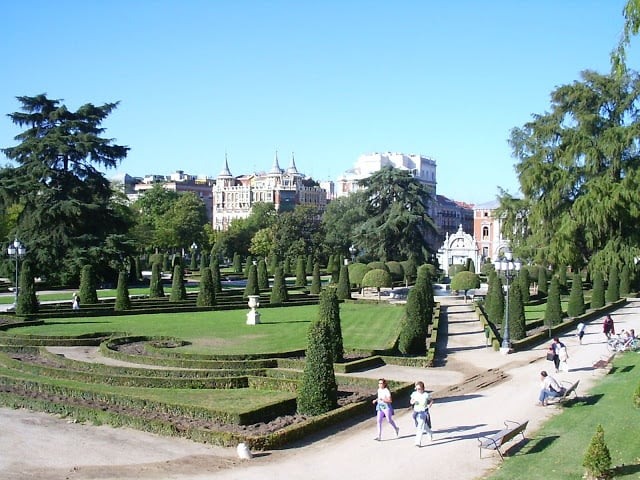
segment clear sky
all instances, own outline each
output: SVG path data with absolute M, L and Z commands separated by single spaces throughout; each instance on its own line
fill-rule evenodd
M 624 0 L 367 1 L 119 0 L 5 1 L 1 10 L 2 26 L 0 92 L 0 147 L 12 146 L 18 130 L 5 115 L 20 108 L 15 96 L 46 93 L 74 110 L 84 103 L 121 102 L 117 110 L 104 122 L 107 136 L 132 149 L 117 171 L 136 176 L 171 173 L 181 169 L 190 174 L 216 176 L 223 168 L 226 151 L 232 175 L 269 170 L 277 149 L 282 168 L 288 167 L 293 151 L 299 171 L 320 181 L 336 178 L 354 164 L 360 154 L 386 151 L 421 154 L 437 161 L 438 194 L 478 204 L 495 199 L 499 186 L 517 195 L 518 187 L 508 140 L 511 129 L 550 109 L 549 96 L 553 88 L 579 80 L 581 70 L 592 69 L 605 74 L 609 69 L 609 54 L 616 44 L 622 28 Z M 636 68 L 638 54 L 633 42 L 629 51 L 629 68 Z

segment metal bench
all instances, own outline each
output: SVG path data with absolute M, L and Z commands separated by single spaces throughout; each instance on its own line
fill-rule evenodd
M 514 438 L 520 433 L 525 440 L 524 432 L 528 424 L 528 420 L 521 423 L 507 420 L 503 423 L 505 424 L 505 429 L 491 435 L 485 436 L 479 436 L 478 439 L 480 451 L 480 458 L 482 458 L 482 449 L 496 450 L 502 459 L 504 458 L 500 448 L 504 444 Z
M 570 398 L 570 394 L 574 394 L 575 398 L 579 398 L 577 394 L 577 387 L 580 381 L 579 379 L 573 383 L 567 382 L 562 382 L 563 386 L 566 384 L 564 392 L 561 396 L 557 397 L 557 403 L 561 403 Z

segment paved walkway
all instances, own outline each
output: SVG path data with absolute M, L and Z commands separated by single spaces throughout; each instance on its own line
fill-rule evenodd
M 215 471 L 185 471 L 181 474 L 164 475 L 161 470 L 156 478 L 199 480 L 214 478 L 218 480 L 282 480 L 289 479 L 322 480 L 340 476 L 373 480 L 387 480 L 403 475 L 412 475 L 416 467 L 425 468 L 440 480 L 471 480 L 481 478 L 499 464 L 499 455 L 487 451 L 479 458 L 476 436 L 498 431 L 505 420 L 529 421 L 527 436 L 531 438 L 542 423 L 561 409 L 556 407 L 538 407 L 539 371 L 553 366 L 544 359 L 546 344 L 528 351 L 504 355 L 485 347 L 484 333 L 472 310 L 472 306 L 454 297 L 439 297 L 447 314 L 447 342 L 441 346 L 446 353 L 437 359 L 439 366 L 430 369 L 383 367 L 357 375 L 411 381 L 421 379 L 436 393 L 436 402 L 432 410 L 435 438 L 433 442 L 423 439 L 424 447 L 414 447 L 414 429 L 409 409 L 397 409 L 396 420 L 400 428 L 400 438 L 396 439 L 388 425 L 383 429 L 383 442 L 374 442 L 375 420 L 371 418 L 321 439 L 293 445 L 283 450 L 262 452 L 253 459 L 234 467 Z M 85 447 L 86 454 L 77 457 L 78 448 L 70 450 L 71 456 L 61 451 L 56 467 L 68 466 L 70 473 L 76 465 L 105 465 L 97 477 L 66 477 L 109 479 L 109 465 L 123 465 L 110 448 L 102 453 L 100 445 L 117 443 L 118 436 L 140 436 L 140 448 L 129 447 L 122 459 L 128 466 L 166 458 L 167 462 L 202 454 L 203 450 L 229 458 L 235 456 L 234 450 L 194 444 L 191 451 L 181 439 L 162 439 L 176 444 L 175 452 L 165 447 L 149 452 L 148 434 L 120 429 L 85 427 L 75 440 Z M 556 375 L 559 380 L 580 381 L 578 394 L 584 394 L 603 373 L 590 366 L 607 352 L 600 319 L 588 325 L 582 346 L 572 334 L 563 338 L 568 347 L 570 372 Z M 640 332 L 640 300 L 633 300 L 613 314 L 617 330 L 633 328 Z M 34 425 L 27 438 L 18 438 L 17 430 L 10 439 L 0 433 L 0 452 L 17 441 L 25 443 L 24 458 L 33 463 L 39 462 L 37 452 L 38 425 Z M 0 409 L 0 427 L 4 432 L 11 424 L 6 410 Z M 65 421 L 43 416 L 49 428 Z

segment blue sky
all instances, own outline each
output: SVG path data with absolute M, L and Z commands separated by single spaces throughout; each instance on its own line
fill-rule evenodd
M 495 199 L 499 186 L 517 195 L 518 185 L 507 140 L 511 129 L 550 109 L 549 95 L 555 87 L 578 80 L 581 70 L 609 71 L 609 54 L 621 35 L 623 0 L 453 1 L 242 1 L 186 0 L 36 1 L 8 1 L 2 8 L 0 99 L 0 147 L 14 146 L 18 130 L 5 115 L 19 109 L 16 96 L 46 93 L 75 109 L 85 103 L 122 102 L 104 124 L 107 136 L 132 149 L 117 171 L 134 175 L 169 174 L 179 169 L 188 173 L 215 176 L 222 170 L 226 151 L 232 175 L 269 170 L 277 149 L 282 168 L 288 166 L 293 151 L 300 171 L 317 180 L 335 179 L 365 153 L 391 151 L 427 155 L 437 161 L 438 194 L 477 204 Z M 633 41 L 629 53 L 629 68 L 637 68 L 637 49 Z

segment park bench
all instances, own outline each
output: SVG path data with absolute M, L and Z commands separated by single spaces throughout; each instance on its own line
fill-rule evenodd
M 606 355 L 601 357 L 598 361 L 594 362 L 593 367 L 595 369 L 608 369 L 611 363 L 615 356 L 615 352 L 614 351 L 611 355 L 607 356 Z
M 503 423 L 505 424 L 505 429 L 491 435 L 485 436 L 479 436 L 478 439 L 480 451 L 480 458 L 482 458 L 482 449 L 496 450 L 502 459 L 504 458 L 500 448 L 504 444 L 516 437 L 520 433 L 525 440 L 524 431 L 528 425 L 528 420 L 521 423 L 507 420 Z
M 561 396 L 557 397 L 557 403 L 561 403 L 569 399 L 571 394 L 573 394 L 577 400 L 578 397 L 577 392 L 577 387 L 580 381 L 578 380 L 573 383 L 569 382 L 561 382 L 565 390 Z

